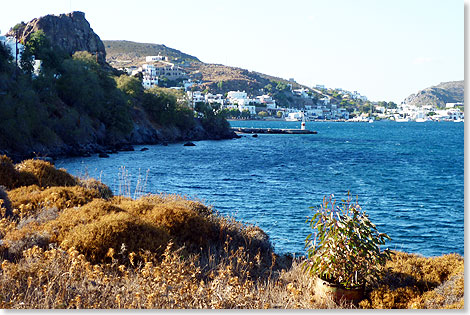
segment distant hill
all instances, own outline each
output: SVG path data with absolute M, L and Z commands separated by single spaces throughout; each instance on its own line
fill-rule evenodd
M 119 68 L 133 66 L 139 66 L 145 63 L 145 56 L 161 54 L 163 56 L 168 56 L 170 61 L 184 68 L 189 75 L 190 78 L 201 81 L 201 90 L 208 89 L 213 93 L 223 93 L 233 90 L 243 90 L 252 95 L 258 95 L 266 92 L 259 91 L 270 84 L 276 86 L 277 82 L 285 84 L 291 84 L 294 89 L 303 88 L 308 88 L 313 94 L 319 94 L 306 86 L 280 78 L 236 67 L 232 67 L 219 64 L 214 64 L 204 63 L 195 57 L 164 45 L 134 42 L 121 40 L 103 40 L 106 50 L 107 62 L 115 68 Z M 296 96 L 294 96 L 290 93 L 278 93 L 275 98 L 281 106 L 301 107 L 310 101 Z
M 415 94 L 412 94 L 405 99 L 404 102 L 411 105 L 422 106 L 430 104 L 440 107 L 445 107 L 445 103 L 451 103 L 464 102 L 464 81 L 462 80 L 460 81 L 456 81 L 444 82 L 437 85 L 424 89 L 420 91 Z

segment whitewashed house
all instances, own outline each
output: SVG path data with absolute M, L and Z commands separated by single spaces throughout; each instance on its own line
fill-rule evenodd
M 238 108 L 240 112 L 244 112 L 242 111 L 247 110 L 249 111 L 251 115 L 255 115 L 256 113 L 256 109 L 254 105 L 238 105 Z
M 157 56 L 146 56 L 146 62 L 165 61 L 168 61 L 168 57 L 167 56 L 163 56 L 159 55 Z
M 224 105 L 224 99 L 222 94 L 213 94 L 209 93 L 205 95 L 205 102 L 209 104 L 218 103 L 216 104 Z

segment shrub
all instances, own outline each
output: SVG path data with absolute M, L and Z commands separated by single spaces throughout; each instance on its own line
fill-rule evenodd
M 41 160 L 29 159 L 31 160 L 26 160 L 16 165 L 16 168 L 19 172 L 24 174 L 22 180 L 18 185 L 21 186 L 31 185 L 31 174 L 37 180 L 37 184 L 42 187 L 63 186 L 73 186 L 77 184 L 77 179 L 73 176 L 69 174 L 63 169 L 57 169 L 50 163 L 46 161 Z
M 187 208 L 180 202 L 167 202 L 155 206 L 152 210 L 143 216 L 144 220 L 153 224 L 160 226 L 166 230 L 172 238 L 181 243 L 185 243 L 189 246 L 194 245 L 199 246 L 206 245 L 208 241 L 214 239 L 214 226 L 211 222 L 194 210 Z
M 74 247 L 92 261 L 103 261 L 111 248 L 117 253 L 122 248 L 123 244 L 128 251 L 133 252 L 137 252 L 140 250 L 149 250 L 156 254 L 161 254 L 166 246 L 169 239 L 167 234 L 163 229 L 145 223 L 128 213 L 123 212 L 113 213 L 102 216 L 87 224 L 75 226 L 72 230 L 65 235 L 61 246 L 67 248 Z
M 456 254 L 450 254 L 437 257 L 426 258 L 418 255 L 399 252 L 394 252 L 393 258 L 386 263 L 384 273 L 380 280 L 375 283 L 370 294 L 370 302 L 364 302 L 363 307 L 368 308 L 378 308 L 382 309 L 399 308 L 442 308 L 448 306 L 458 307 L 460 302 L 463 301 L 463 285 L 464 263 L 463 257 Z
M 18 180 L 18 173 L 15 169 L 14 165 L 11 159 L 5 155 L 1 155 L 3 156 L 0 156 L 0 186 L 4 186 L 8 189 L 10 189 L 14 188 Z
M 105 199 L 109 199 L 113 197 L 113 193 L 109 187 L 100 181 L 97 180 L 92 178 L 87 178 L 89 179 L 80 179 L 78 183 L 79 186 L 89 189 L 93 189 L 98 191 L 101 198 Z
M 337 206 L 331 195 L 329 198 L 324 197 L 322 205 L 315 209 L 315 214 L 310 220 L 310 226 L 315 232 L 308 235 L 306 239 L 306 245 L 308 253 L 308 259 L 305 263 L 305 270 L 324 280 L 338 284 L 346 288 L 350 288 L 364 285 L 366 281 L 375 280 L 379 275 L 382 267 L 390 257 L 389 249 L 381 252 L 379 246 L 385 244 L 385 239 L 391 239 L 388 235 L 378 232 L 377 228 L 369 219 L 358 203 L 352 203 L 350 199 L 343 201 L 342 206 Z
M 42 209 L 47 208 L 55 207 L 61 210 L 72 207 L 84 205 L 96 198 L 100 198 L 100 193 L 96 190 L 77 186 L 69 187 L 52 187 L 45 189 L 35 185 L 13 189 L 8 193 L 14 209 L 18 209 L 18 215 L 21 219 L 35 214 Z
M 54 242 L 61 243 L 66 237 L 69 232 L 77 226 L 83 226 L 97 220 L 101 217 L 111 214 L 122 212 L 122 209 L 113 205 L 109 202 L 100 199 L 96 199 L 78 208 L 68 208 L 61 212 L 58 218 L 45 224 L 44 229 L 51 234 L 51 241 Z

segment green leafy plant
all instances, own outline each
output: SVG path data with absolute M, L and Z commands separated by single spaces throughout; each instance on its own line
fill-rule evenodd
M 351 288 L 364 286 L 366 282 L 377 279 L 383 265 L 391 258 L 391 253 L 388 249 L 381 251 L 379 245 L 384 245 L 386 240 L 392 239 L 386 234 L 379 233 L 376 227 L 362 210 L 358 202 L 352 202 L 348 192 L 348 199 L 337 205 L 333 195 L 324 198 L 321 207 L 310 207 L 316 211 L 313 217 L 307 221 L 315 232 L 309 234 L 305 240 L 308 256 L 303 266 L 305 271 L 326 281 L 331 282 L 346 288 Z

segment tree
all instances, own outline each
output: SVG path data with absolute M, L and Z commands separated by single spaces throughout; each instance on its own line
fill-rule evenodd
M 258 114 L 258 116 L 262 117 L 263 118 L 268 116 L 268 113 L 264 111 L 260 111 Z
M 273 86 L 270 84 L 268 84 L 263 88 L 270 93 L 272 93 L 273 89 Z
M 246 119 L 251 117 L 251 114 L 249 110 L 243 110 L 241 113 L 241 118 L 245 118 Z
M 217 86 L 221 91 L 223 87 L 223 81 L 219 81 L 217 84 Z
M 136 98 L 136 97 L 141 96 L 144 91 L 143 88 L 141 81 L 134 77 L 131 77 L 127 75 L 120 75 L 122 76 L 116 78 L 117 89 L 118 88 L 122 91 L 129 96 Z
M 283 112 L 279 111 L 276 113 L 276 115 L 278 118 L 282 118 L 283 114 Z

